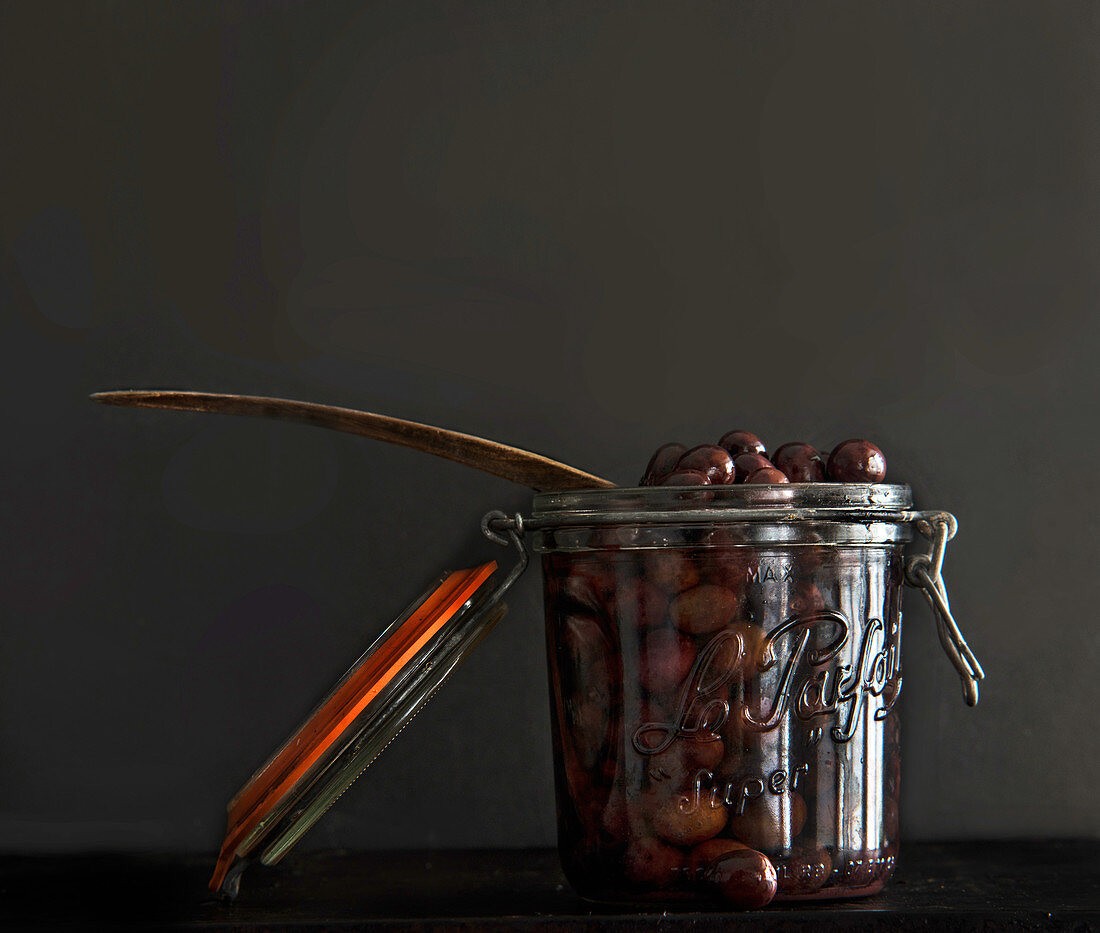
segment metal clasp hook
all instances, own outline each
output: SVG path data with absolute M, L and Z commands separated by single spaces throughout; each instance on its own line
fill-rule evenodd
M 946 512 L 919 512 L 914 515 L 914 523 L 917 531 L 930 541 L 929 552 L 911 555 L 905 563 L 905 580 L 911 585 L 921 589 L 931 606 L 936 617 L 938 634 L 941 645 L 958 672 L 962 683 L 965 702 L 970 706 L 977 706 L 979 695 L 978 684 L 985 676 L 982 667 L 967 644 L 951 612 L 945 580 L 941 574 L 947 542 L 956 534 L 958 525 L 954 516 Z
M 518 554 L 517 562 L 505 578 L 489 598 L 488 603 L 496 603 L 520 576 L 528 565 L 528 553 L 523 541 L 524 525 L 522 516 L 518 513 L 511 517 L 497 509 L 486 514 L 481 521 L 481 530 L 484 536 L 494 543 L 506 547 L 513 546 Z

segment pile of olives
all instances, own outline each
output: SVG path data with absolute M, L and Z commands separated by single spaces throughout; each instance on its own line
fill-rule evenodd
M 886 474 L 886 460 L 880 448 L 866 439 L 849 439 L 841 442 L 827 455 L 805 442 L 784 443 L 769 459 L 765 446 L 756 434 L 743 430 L 734 430 L 727 433 L 715 444 L 702 444 L 690 449 L 679 443 L 664 444 L 653 454 L 639 484 L 643 486 L 665 485 L 684 486 L 719 485 L 738 483 L 761 484 L 834 482 L 847 483 L 882 483 Z

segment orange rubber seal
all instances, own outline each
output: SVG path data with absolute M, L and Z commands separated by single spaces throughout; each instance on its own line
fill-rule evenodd
M 246 783 L 229 804 L 227 832 L 209 886 L 212 891 L 219 891 L 243 843 L 272 811 L 294 790 L 296 784 L 309 770 L 347 731 L 357 718 L 417 653 L 472 596 L 498 567 L 493 561 L 474 568 L 451 573 L 392 634 L 354 669 L 272 759 Z

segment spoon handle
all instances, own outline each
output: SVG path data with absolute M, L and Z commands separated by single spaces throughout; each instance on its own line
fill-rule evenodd
M 479 437 L 369 412 L 307 402 L 275 398 L 172 390 L 129 390 L 95 393 L 90 398 L 111 405 L 234 414 L 299 422 L 372 438 L 412 448 L 481 470 L 535 490 L 594 488 L 615 485 L 609 481 L 529 451 L 509 446 Z

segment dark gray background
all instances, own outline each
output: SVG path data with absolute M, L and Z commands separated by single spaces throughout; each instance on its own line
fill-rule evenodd
M 7 3 L 0 7 L 0 334 L 4 479 L 0 646 L 0 848 L 22 851 L 104 848 L 216 848 L 228 797 L 380 628 L 438 572 L 494 555 L 475 528 L 486 509 L 528 507 L 524 489 L 423 455 L 318 430 L 228 418 L 96 408 L 85 395 L 104 388 L 165 386 L 278 394 L 374 410 L 489 436 L 631 483 L 658 442 L 711 442 L 730 427 L 754 428 L 770 442 L 874 437 L 888 453 L 891 480 L 911 482 L 921 506 L 953 509 L 962 523 L 947 566 L 956 612 L 989 674 L 977 710 L 966 709 L 923 602 L 910 593 L 905 652 L 903 830 L 908 839 L 1097 834 L 1097 420 L 1100 7 L 1094 3 L 806 3 Z M 510 598 L 512 613 L 408 732 L 307 838 L 312 846 L 549 845 L 554 825 L 539 575 L 531 571 Z

